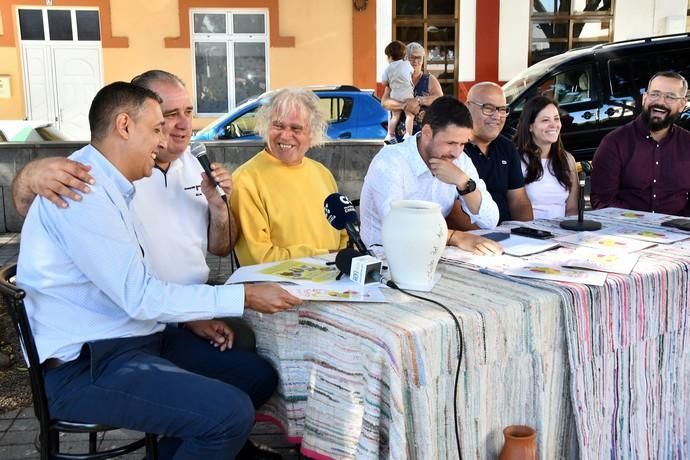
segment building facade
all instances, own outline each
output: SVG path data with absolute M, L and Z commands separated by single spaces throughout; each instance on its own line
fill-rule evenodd
M 0 119 L 36 119 L 52 121 L 73 138 L 88 138 L 86 115 L 92 97 L 102 85 L 119 80 L 129 80 L 135 75 L 151 68 L 163 68 L 184 78 L 196 105 L 194 128 L 200 128 L 218 115 L 227 112 L 248 97 L 270 89 L 288 86 L 352 84 L 381 91 L 380 77 L 387 63 L 383 50 L 390 40 L 419 41 L 427 49 L 427 69 L 439 78 L 445 92 L 462 97 L 477 80 L 506 81 L 532 63 L 567 49 L 590 44 L 688 31 L 688 0 L 144 0 L 25 0 L 16 2 L 1 0 L 0 5 Z

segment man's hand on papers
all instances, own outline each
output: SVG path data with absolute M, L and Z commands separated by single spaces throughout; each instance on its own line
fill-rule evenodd
M 503 253 L 503 249 L 500 244 L 490 239 L 477 235 L 465 232 L 461 232 L 457 231 L 452 236 L 452 240 L 448 243 L 466 251 L 471 252 L 476 255 L 499 255 Z
M 198 320 L 183 323 L 185 327 L 200 337 L 209 340 L 212 345 L 222 351 L 232 348 L 234 333 L 227 324 L 219 320 Z
M 261 313 L 274 313 L 292 308 L 303 303 L 303 301 L 288 292 L 277 284 L 271 283 L 263 283 L 259 284 L 244 284 L 245 296 L 245 307 Z

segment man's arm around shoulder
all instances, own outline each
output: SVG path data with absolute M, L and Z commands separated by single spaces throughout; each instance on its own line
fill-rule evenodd
M 89 175 L 90 166 L 61 157 L 50 157 L 43 159 L 31 161 L 16 174 L 11 186 L 12 197 L 16 210 L 21 215 L 25 217 L 36 195 L 44 196 L 57 206 L 63 208 L 67 207 L 68 203 L 65 198 L 75 201 L 80 201 L 82 197 L 77 191 L 87 194 L 90 190 L 89 184 L 93 185 L 96 181 Z

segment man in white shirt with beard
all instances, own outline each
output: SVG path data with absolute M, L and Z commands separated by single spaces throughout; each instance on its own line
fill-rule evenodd
M 497 206 L 491 197 L 472 162 L 463 152 L 463 148 L 470 138 L 472 126 L 471 116 L 466 106 L 452 96 L 442 96 L 434 101 L 426 111 L 421 131 L 417 135 L 397 144 L 385 146 L 372 160 L 365 178 L 360 199 L 362 240 L 370 247 L 382 244 L 381 229 L 383 220 L 390 211 L 390 205 L 393 200 L 407 199 L 432 201 L 440 205 L 443 216 L 447 217 L 453 208 L 455 201 L 459 200 L 463 210 L 479 228 L 492 228 L 497 225 L 499 214 Z M 500 254 L 503 250 L 496 242 L 479 236 L 451 229 L 447 243 L 478 254 Z

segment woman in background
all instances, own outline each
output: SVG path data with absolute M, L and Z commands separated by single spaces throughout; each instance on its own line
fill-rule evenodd
M 526 103 L 521 115 L 514 141 L 521 156 L 523 173 L 525 177 L 526 191 L 531 202 L 535 218 L 556 218 L 577 214 L 579 185 L 574 157 L 564 149 L 560 136 L 561 124 L 558 104 L 547 96 L 536 96 Z
M 425 108 L 431 104 L 435 99 L 443 95 L 441 86 L 437 78 L 429 73 L 423 71 L 424 61 L 426 56 L 426 52 L 423 46 L 416 42 L 411 42 L 406 47 L 406 55 L 409 62 L 413 69 L 412 78 L 414 98 L 404 103 L 391 98 L 390 95 L 390 88 L 386 87 L 381 99 L 381 104 L 385 109 L 390 111 L 399 110 L 416 114 L 412 134 L 417 133 L 421 128 L 421 123 Z M 405 132 L 405 117 L 401 116 L 396 131 L 396 135 L 397 141 L 401 141 Z

